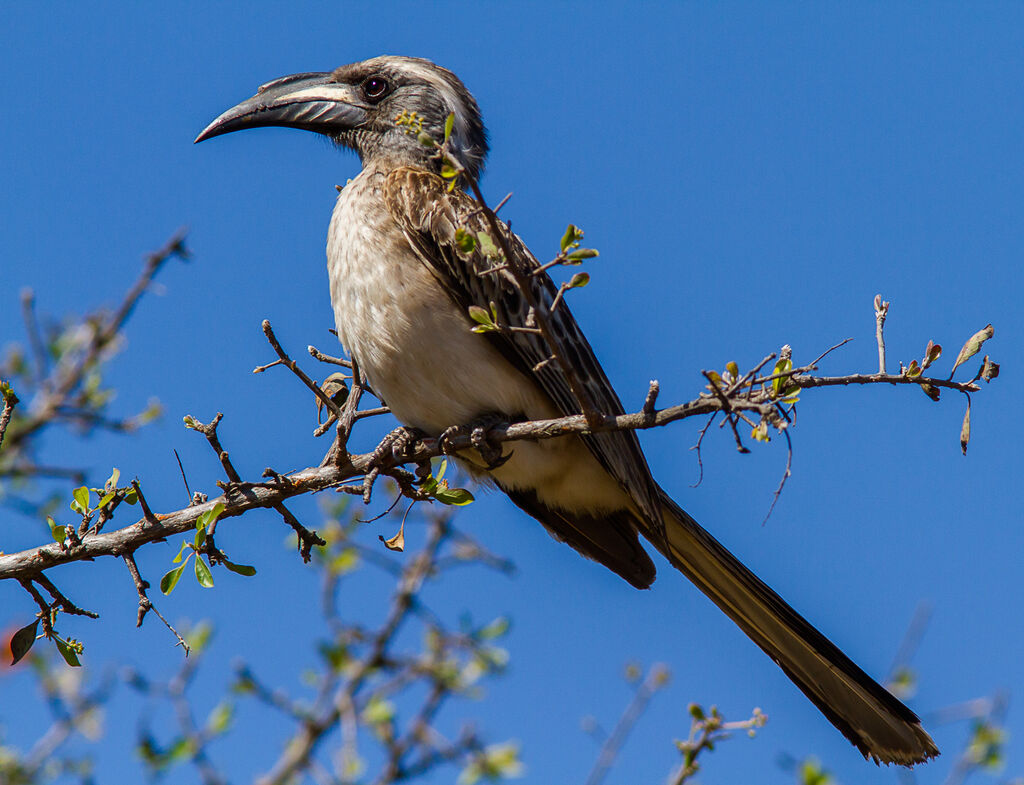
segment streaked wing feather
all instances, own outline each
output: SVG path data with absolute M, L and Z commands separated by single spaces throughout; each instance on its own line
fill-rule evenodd
M 493 302 L 501 324 L 525 327 L 529 306 L 508 270 L 489 271 L 500 263 L 482 254 L 479 243 L 471 253 L 461 253 L 456 244 L 456 232 L 460 227 L 476 237 L 478 232 L 492 232 L 476 201 L 460 191 L 448 193 L 443 179 L 424 170 L 405 167 L 387 174 L 384 186 L 386 204 L 415 251 L 466 316 L 468 330 L 473 324 L 467 313 L 472 304 L 488 310 Z M 618 481 L 657 530 L 661 530 L 661 510 L 657 489 L 634 431 L 616 431 L 582 435 L 584 442 L 606 470 Z M 580 407 L 558 362 L 545 362 L 550 355 L 543 337 L 532 332 L 488 332 L 481 340 L 489 340 L 521 372 L 541 387 L 563 415 L 580 414 Z M 595 405 L 605 414 L 614 415 L 625 413 L 622 404 L 564 300 L 550 317 L 562 352 L 567 357 Z M 511 252 L 525 268 L 535 269 L 541 265 L 519 238 L 499 222 Z M 534 299 L 550 307 L 558 290 L 546 272 L 531 276 Z

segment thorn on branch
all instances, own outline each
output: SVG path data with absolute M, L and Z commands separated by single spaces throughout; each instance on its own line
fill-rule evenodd
M 233 483 L 239 483 L 243 481 L 231 462 L 229 455 L 222 447 L 217 432 L 217 428 L 224 415 L 219 411 L 209 424 L 204 424 L 192 417 L 191 428 L 203 434 L 215 452 L 229 480 Z
M 136 477 L 131 484 L 141 507 L 143 512 L 144 520 L 150 525 L 154 525 L 160 523 L 150 508 L 141 490 L 139 481 Z
M 55 602 L 60 606 L 61 610 L 70 615 L 77 615 L 95 619 L 99 618 L 100 614 L 80 608 L 73 603 L 64 595 L 63 595 L 44 573 L 41 572 L 33 579 L 38 583 L 49 593 Z
M 187 494 L 192 501 L 194 497 L 190 489 L 180 456 L 176 449 L 173 450 L 179 467 L 181 477 L 187 493 Z M 186 427 L 192 427 L 189 421 L 196 422 L 191 416 L 186 416 L 185 421 Z
M 326 546 L 327 542 L 314 531 L 307 530 L 290 511 L 281 502 L 273 504 L 273 508 L 279 513 L 287 524 L 295 531 L 298 541 L 298 550 L 305 564 L 311 561 L 311 550 L 313 546 Z
M 177 644 L 183 648 L 186 658 L 190 652 L 190 647 L 184 639 L 159 611 L 148 597 L 147 591 L 150 587 L 150 583 L 142 578 L 134 557 L 134 552 L 121 555 L 131 576 L 139 597 L 137 620 L 136 628 L 141 627 L 147 613 L 152 610 L 177 640 Z

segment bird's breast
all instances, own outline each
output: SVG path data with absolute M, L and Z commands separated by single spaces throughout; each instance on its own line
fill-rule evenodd
M 551 403 L 480 335 L 472 333 L 467 316 L 460 311 L 413 250 L 385 206 L 371 176 L 364 172 L 340 192 L 330 224 L 327 253 L 332 302 L 339 338 L 400 421 L 432 433 L 493 413 L 539 417 L 558 416 Z

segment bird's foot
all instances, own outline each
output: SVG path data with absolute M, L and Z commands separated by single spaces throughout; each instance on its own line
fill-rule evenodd
M 384 458 L 388 456 L 400 461 L 409 457 L 412 447 L 419 441 L 424 439 L 427 435 L 420 429 L 400 426 L 387 434 L 378 445 L 372 454 L 371 465 L 379 465 Z
M 510 450 L 507 454 L 503 454 L 502 446 L 494 444 L 489 441 L 487 435 L 489 430 L 496 425 L 506 422 L 507 418 L 496 415 L 485 415 L 466 425 L 449 427 L 437 438 L 441 451 L 446 454 L 454 454 L 457 450 L 454 443 L 457 438 L 468 435 L 472 446 L 480 455 L 485 463 L 488 470 L 494 470 L 505 464 L 514 452 Z

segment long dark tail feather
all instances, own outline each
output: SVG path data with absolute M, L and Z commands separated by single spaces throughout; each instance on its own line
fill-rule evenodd
M 771 657 L 841 733 L 857 747 L 864 756 L 878 762 L 912 765 L 940 754 L 930 736 L 924 731 L 916 715 L 859 667 L 758 578 L 662 491 L 661 496 L 667 543 L 654 532 L 643 532 L 651 542 Z

